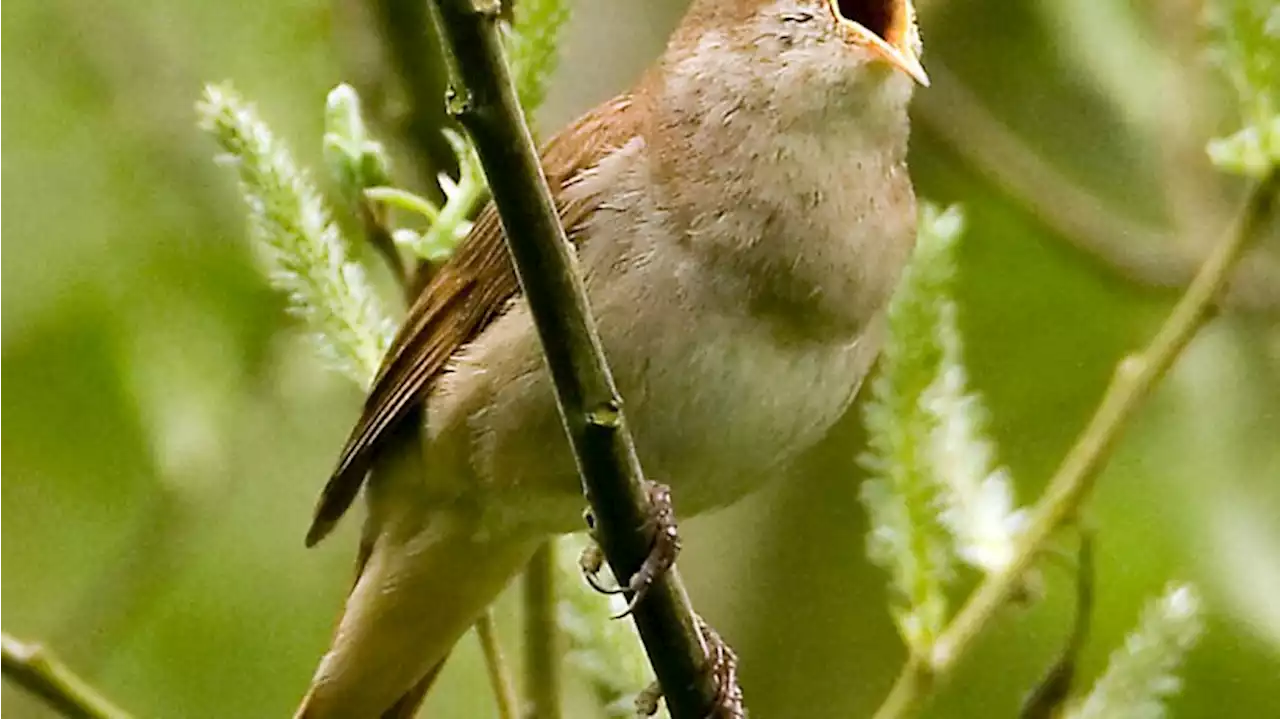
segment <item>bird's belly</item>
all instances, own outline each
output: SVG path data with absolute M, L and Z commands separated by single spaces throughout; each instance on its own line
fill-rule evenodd
M 784 341 L 758 319 L 737 311 L 713 311 L 674 292 L 636 312 L 635 293 L 593 298 L 599 327 L 646 477 L 672 486 L 677 514 L 685 517 L 734 502 L 761 485 L 800 452 L 817 442 L 848 406 L 874 350 L 852 337 Z M 452 455 L 452 479 L 462 479 L 462 492 L 486 514 L 485 527 L 510 529 L 525 526 L 541 531 L 573 531 L 582 528 L 580 485 L 524 304 L 516 303 L 459 362 L 444 386 L 468 387 L 467 392 L 435 397 L 428 423 L 437 460 Z
M 646 476 L 672 486 L 679 513 L 689 515 L 736 501 L 774 475 L 793 457 L 816 442 L 846 408 L 858 383 L 857 348 L 851 339 L 826 343 L 780 344 L 765 328 L 738 317 L 713 316 L 689 321 L 681 333 L 651 334 L 640 343 L 642 349 L 630 359 L 620 354 L 614 368 Z

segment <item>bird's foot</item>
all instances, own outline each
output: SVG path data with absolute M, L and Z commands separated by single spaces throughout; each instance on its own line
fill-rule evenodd
M 599 544 L 593 541 L 583 552 L 578 562 L 584 577 L 593 588 L 604 594 L 629 594 L 630 599 L 625 609 L 614 618 L 621 618 L 629 615 L 643 598 L 655 581 L 673 566 L 680 549 L 680 544 L 671 496 L 670 488 L 666 485 L 646 480 L 645 489 L 650 505 L 650 515 L 646 523 L 646 529 L 651 527 L 654 531 L 654 540 L 649 552 L 639 569 L 631 575 L 625 586 L 607 587 L 600 582 L 598 575 L 604 564 L 604 556 Z M 589 509 L 586 516 L 588 525 L 594 532 L 594 520 Z
M 634 704 L 637 717 L 652 717 L 657 715 L 662 698 L 662 691 L 658 682 L 654 681 L 638 693 L 635 698 Z
M 715 682 L 716 692 L 712 706 L 708 710 L 706 719 L 745 719 L 746 713 L 742 691 L 737 679 L 737 655 L 701 617 L 697 617 L 698 626 L 707 648 L 708 668 Z M 663 695 L 659 684 L 655 682 L 636 695 L 635 706 L 638 717 L 650 717 L 656 715 Z
M 708 715 L 708 719 L 743 719 L 746 715 L 742 689 L 738 682 L 737 673 L 738 660 L 735 652 L 719 635 L 715 630 L 700 617 L 697 617 L 698 625 L 707 647 L 710 670 L 716 683 L 716 701 Z

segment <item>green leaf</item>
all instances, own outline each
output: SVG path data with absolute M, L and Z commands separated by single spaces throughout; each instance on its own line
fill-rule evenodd
M 359 97 L 354 88 L 346 84 L 340 84 L 331 91 L 326 99 L 325 130 L 322 141 L 325 161 L 348 200 L 354 202 L 359 200 L 360 192 L 366 188 L 389 184 L 390 161 L 382 144 L 372 139 L 362 118 Z

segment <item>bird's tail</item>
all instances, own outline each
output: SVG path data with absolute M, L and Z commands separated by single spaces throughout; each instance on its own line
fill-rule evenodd
M 490 539 L 477 536 L 475 523 L 453 511 L 434 512 L 421 531 L 401 541 L 386 533 L 375 539 L 332 642 L 295 717 L 309 719 L 344 717 L 411 716 L 454 644 L 476 620 L 533 553 L 539 541 L 530 537 Z

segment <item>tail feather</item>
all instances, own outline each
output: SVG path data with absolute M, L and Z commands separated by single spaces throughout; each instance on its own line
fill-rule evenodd
M 295 717 L 311 719 L 412 716 L 455 643 L 531 557 L 540 540 L 530 535 L 494 537 L 481 533 L 473 512 L 448 506 L 428 511 L 421 503 L 422 455 L 413 441 L 383 454 L 366 489 L 370 496 L 370 517 L 360 551 L 360 570 L 332 642 Z
M 428 693 L 438 677 L 445 662 L 441 662 L 434 667 L 410 689 L 406 692 L 389 708 L 379 715 L 379 719 L 413 719 L 418 713 Z M 320 713 L 322 709 L 316 706 L 309 691 L 307 696 L 295 714 L 294 719 L 310 719 L 324 715 Z
M 438 676 L 445 662 L 441 662 L 432 668 L 426 676 L 422 679 L 408 692 L 401 697 L 392 707 L 381 715 L 380 719 L 413 719 L 417 714 L 428 692 Z
M 392 709 L 414 686 L 427 679 L 422 694 L 456 642 L 532 555 L 537 543 L 534 539 L 476 540 L 472 522 L 459 522 L 449 515 L 435 515 L 421 535 L 401 544 L 377 543 L 351 595 L 329 652 L 324 656 L 296 717 L 315 719 L 380 715 Z

